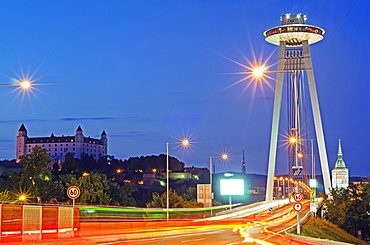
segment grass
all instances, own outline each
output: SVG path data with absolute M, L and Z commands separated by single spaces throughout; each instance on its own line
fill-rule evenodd
M 332 223 L 323 219 L 310 217 L 301 227 L 301 235 L 304 236 L 330 240 L 355 244 L 370 244 L 353 236 L 348 233 Z M 296 228 L 289 231 L 288 233 L 297 234 Z

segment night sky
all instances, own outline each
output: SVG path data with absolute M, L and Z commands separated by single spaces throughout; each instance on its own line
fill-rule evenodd
M 105 1 L 10 1 L 2 2 L 0 13 L 0 71 L 2 83 L 10 83 L 16 75 L 33 76 L 37 88 L 31 96 L 19 97 L 12 86 L 2 86 L 0 94 L 0 159 L 14 159 L 17 130 L 23 122 L 30 137 L 57 135 L 74 135 L 78 126 L 82 126 L 85 136 L 98 137 L 104 129 L 109 139 L 109 154 L 121 159 L 138 156 L 165 154 L 166 142 L 175 142 L 184 136 L 190 136 L 193 143 L 191 149 L 183 150 L 175 144 L 170 144 L 170 154 L 184 162 L 186 166 L 209 167 L 209 156 L 216 156 L 226 151 L 231 154 L 230 160 L 224 163 L 215 158 L 216 171 L 241 171 L 242 151 L 244 146 L 247 173 L 267 174 L 267 169 L 273 99 L 273 90 L 267 86 L 247 86 L 248 81 L 234 84 L 244 77 L 245 68 L 237 63 L 245 64 L 254 57 L 265 60 L 271 56 L 268 65 L 277 62 L 277 47 L 265 42 L 263 32 L 268 29 L 280 25 L 280 16 L 286 13 L 308 15 L 307 24 L 318 26 L 326 30 L 323 41 L 311 46 L 314 67 L 330 169 L 335 165 L 338 139 L 342 140 L 343 158 L 352 176 L 367 176 L 370 172 L 370 103 L 369 94 L 370 20 L 368 13 L 370 2 L 363 0 L 266 1 L 256 0 L 213 0 L 191 1 L 187 0 Z M 286 160 L 284 145 L 279 150 L 277 174 L 286 173 Z M 281 123 L 281 134 L 287 127 Z M 274 88 L 274 80 L 269 82 Z

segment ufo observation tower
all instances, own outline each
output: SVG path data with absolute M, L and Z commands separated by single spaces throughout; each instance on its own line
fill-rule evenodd
M 291 138 L 295 139 L 294 144 L 288 144 L 288 159 L 289 175 L 295 178 L 301 178 L 308 162 L 309 152 L 313 151 L 313 137 L 308 136 L 310 131 L 307 126 L 307 106 L 305 98 L 307 83 L 308 85 L 314 124 L 316 140 L 324 183 L 325 194 L 329 194 L 331 183 L 323 130 L 311 56 L 310 45 L 322 40 L 325 32 L 322 28 L 306 24 L 306 16 L 302 14 L 294 15 L 285 14 L 281 18 L 281 25 L 270 29 L 264 32 L 265 40 L 269 43 L 279 46 L 274 102 L 271 134 L 269 156 L 268 173 L 266 191 L 266 201 L 273 200 L 275 165 L 276 167 L 276 157 L 279 129 L 279 125 L 283 92 L 283 87 L 286 88 L 287 110 L 287 138 Z M 311 142 L 311 146 L 307 145 Z M 312 161 L 314 161 L 312 153 Z

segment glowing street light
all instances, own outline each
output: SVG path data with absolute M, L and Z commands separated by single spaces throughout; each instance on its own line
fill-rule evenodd
M 258 77 L 264 76 L 262 75 L 266 72 L 265 71 L 262 67 L 257 67 L 259 68 L 255 68 L 253 71 L 253 76 Z
M 229 154 L 224 153 L 224 154 L 216 156 L 210 156 L 210 184 L 211 200 L 211 208 L 212 206 L 213 194 L 212 190 L 212 186 L 213 170 L 213 165 L 212 161 L 213 157 L 219 157 L 223 159 L 221 160 L 227 160 L 229 156 L 227 155 Z M 212 215 L 212 208 L 211 210 L 211 217 Z
M 25 194 L 21 194 L 18 198 L 18 201 L 23 202 L 25 202 L 27 200 L 27 196 Z
M 19 81 L 19 85 L 20 85 L 22 89 L 27 89 L 31 88 L 31 82 L 28 80 L 24 80 L 20 82 Z
M 166 202 L 167 218 L 167 222 L 169 219 L 169 144 L 180 144 L 184 147 L 188 147 L 190 144 L 190 143 L 189 139 L 183 139 L 182 141 L 178 142 L 170 142 L 166 143 L 166 189 L 167 193 L 166 198 Z
M 19 88 L 23 90 L 27 90 L 32 88 L 32 82 L 28 79 L 23 79 L 25 80 L 21 80 L 16 83 L 0 84 L 0 86 L 19 86 Z
M 289 143 L 293 144 L 297 142 L 297 138 L 295 137 L 289 137 L 288 142 L 289 140 Z
M 261 77 L 268 73 L 295 73 L 297 72 L 285 70 L 274 71 L 270 71 L 265 68 L 266 67 L 260 66 L 258 67 L 254 67 L 251 72 L 253 76 L 259 78 L 257 77 Z

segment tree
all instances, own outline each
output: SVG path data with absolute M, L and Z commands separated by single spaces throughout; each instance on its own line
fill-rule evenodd
M 137 189 L 133 184 L 129 183 L 124 183 L 122 186 L 115 182 L 109 181 L 109 185 L 110 187 L 109 192 L 111 199 L 112 197 L 111 204 L 113 205 L 132 206 L 136 206 L 137 204 L 135 200 L 131 195 L 132 195 L 132 193 L 137 191 Z
M 81 191 L 81 195 L 76 200 L 81 203 L 100 204 L 110 204 L 112 199 L 109 195 L 109 189 L 110 187 L 107 178 L 105 174 L 95 173 L 91 173 L 86 176 L 81 176 L 78 178 L 72 174 L 61 175 L 60 178 L 65 184 L 66 187 L 75 186 L 79 187 Z
M 186 201 L 192 201 L 197 199 L 197 189 L 193 187 L 188 187 L 185 185 L 182 186 L 176 189 L 176 192 Z
M 167 206 L 167 192 L 165 192 L 161 194 L 157 193 L 153 193 L 152 196 L 152 201 L 146 204 L 147 208 L 166 208 Z M 169 191 L 169 207 L 174 208 L 181 208 L 183 204 L 184 201 L 183 198 L 178 195 L 177 194 L 176 192 L 171 189 Z
M 69 152 L 68 152 L 65 157 L 65 160 L 62 167 L 62 172 L 65 173 L 75 173 L 78 168 L 78 162 L 74 156 L 73 153 Z
M 0 201 L 4 202 L 9 201 L 11 200 L 11 196 L 8 190 L 3 190 L 5 191 L 0 192 Z
M 40 202 L 44 199 L 45 195 L 45 191 L 48 190 L 49 185 L 51 180 L 51 174 L 47 166 L 49 162 L 52 162 L 52 159 L 48 155 L 47 150 L 37 146 L 32 149 L 31 154 L 20 156 L 20 163 L 24 166 L 21 173 L 20 180 L 21 186 L 27 187 L 30 186 L 32 187 L 30 191 L 33 197 L 36 197 L 37 201 Z
M 336 188 L 331 190 L 330 195 L 324 195 L 324 206 L 326 206 L 326 210 L 324 214 L 324 218 L 331 222 L 335 224 L 352 235 L 358 237 L 359 233 L 357 232 L 361 231 L 361 235 L 362 239 L 370 239 L 370 216 L 366 214 L 370 200 L 370 183 L 358 185 L 351 183 L 348 188 Z
M 81 156 L 81 160 L 79 162 L 79 169 L 84 172 L 84 171 L 88 172 L 96 169 L 97 167 L 96 161 L 93 157 L 92 155 L 89 155 L 85 153 L 82 153 Z

